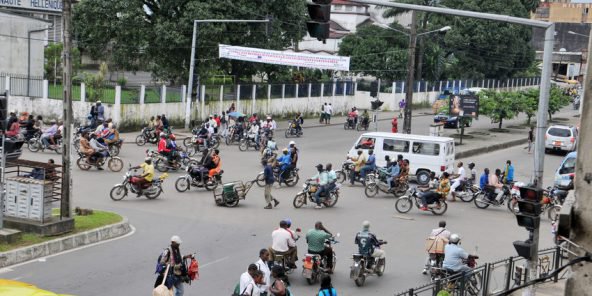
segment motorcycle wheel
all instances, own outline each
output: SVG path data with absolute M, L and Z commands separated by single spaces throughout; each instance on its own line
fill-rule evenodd
M 111 156 L 115 157 L 119 155 L 120 151 L 120 148 L 119 147 L 115 145 L 111 145 L 109 148 L 109 152 Z
M 518 204 L 517 200 L 515 198 L 511 197 L 510 197 L 507 202 L 507 204 L 508 210 L 514 214 L 515 214 L 519 211 Z
M 246 139 L 242 139 L 239 144 L 239 150 L 242 151 L 246 151 L 248 148 L 248 144 Z
M 400 213 L 406 213 L 410 211 L 413 206 L 413 202 L 411 201 L 409 197 L 404 197 L 406 196 L 398 198 L 395 204 L 395 209 Z
M 212 148 L 215 149 L 219 148 L 221 139 L 219 136 L 216 136 L 211 139 Z
M 467 191 L 460 192 L 459 196 L 458 194 L 459 199 L 463 201 L 464 202 L 472 202 L 476 195 L 474 194 L 469 190 Z
M 264 187 L 265 185 L 265 178 L 263 173 L 259 173 L 261 174 L 258 174 L 256 178 L 256 182 L 259 187 Z
M 146 193 L 144 194 L 146 198 L 151 200 L 155 199 L 161 194 L 162 190 L 159 186 L 158 191 L 157 190 L 154 194 L 148 193 Z
M 559 205 L 554 205 L 548 209 L 547 212 L 548 219 L 552 221 L 556 221 L 558 218 L 559 214 L 561 210 L 561 206 Z
M 167 160 L 163 160 L 159 159 L 155 161 L 154 165 L 156 169 L 160 172 L 167 172 L 168 170 L 168 168 L 164 162 Z
M 218 187 L 218 182 L 215 180 L 211 182 L 205 181 L 204 184 L 205 189 L 209 191 L 212 191 Z M 237 200 L 238 202 L 238 199 Z
M 59 143 L 55 146 L 54 152 L 57 154 L 62 154 L 62 145 L 63 144 Z
M 124 165 L 124 163 L 122 159 L 118 157 L 113 157 L 109 159 L 107 163 L 108 168 L 113 172 L 117 172 L 121 171 Z
M 118 201 L 123 199 L 127 194 L 127 190 L 124 185 L 117 185 L 113 187 L 110 192 L 110 198 L 115 201 Z
M 354 281 L 356 285 L 356 286 L 360 287 L 364 285 L 366 277 L 364 276 L 366 275 L 359 275 Z
M 296 208 L 301 208 L 306 202 L 306 194 L 301 192 L 302 193 L 298 193 L 294 198 L 293 202 L 293 206 Z
M 442 215 L 447 211 L 447 207 L 448 207 L 446 202 L 441 202 L 440 208 L 430 208 L 430 211 L 435 215 Z
M 361 131 L 362 127 L 361 128 L 361 124 L 359 124 L 356 126 L 356 130 L 359 131 Z
M 284 181 L 285 183 L 288 187 L 292 187 L 296 185 L 298 183 L 299 179 L 299 175 L 297 173 L 296 175 L 289 179 Z
M 73 146 L 76 152 L 79 152 L 79 146 L 80 148 L 79 142 L 80 144 L 80 139 L 75 139 L 77 140 L 74 140 Z
M 87 171 L 91 168 L 91 167 L 92 166 L 87 163 L 85 158 L 79 158 L 76 163 L 78 167 L 82 170 Z
M 239 199 L 238 198 L 235 200 L 231 201 L 227 201 L 223 204 L 227 207 L 236 207 L 239 203 Z
M 337 203 L 339 196 L 337 194 L 331 193 L 330 193 L 328 201 L 327 199 L 325 200 L 324 205 L 327 207 L 333 207 Z
M 348 123 L 346 123 L 348 122 L 344 123 L 344 130 L 347 130 L 348 128 Z
M 195 155 L 197 152 L 195 146 L 192 146 L 187 148 L 187 156 L 191 157 L 195 156 Z
M 377 276 L 382 276 L 384 273 L 386 262 L 385 263 L 386 259 L 384 258 L 380 259 L 379 258 L 377 263 L 378 265 L 376 271 Z
M 187 137 L 183 140 L 183 144 L 185 148 L 189 148 L 187 147 L 191 146 L 192 142 L 191 144 L 192 140 L 192 137 L 190 136 L 191 137 Z
M 395 197 L 400 197 L 404 195 L 405 195 L 409 188 L 408 184 L 404 184 L 406 185 L 400 186 L 396 189 L 394 193 Z
M 484 193 L 483 193 L 476 196 L 473 201 L 476 207 L 481 209 L 485 209 L 489 207 L 491 205 L 484 199 L 488 199 L 487 198 Z
M 146 144 L 146 140 L 144 136 L 142 135 L 140 135 L 136 137 L 135 142 L 138 146 L 144 146 Z
M 289 138 L 291 133 L 291 129 L 287 129 L 285 132 L 285 137 L 288 138 Z
M 342 171 L 337 171 L 336 173 L 337 179 L 336 179 L 338 183 L 343 184 L 346 180 L 346 174 Z
M 373 183 L 366 183 L 365 189 L 364 192 L 366 196 L 366 197 L 371 198 L 376 196 L 378 192 L 378 188 L 377 184 Z
M 312 275 L 314 276 L 311 278 L 306 278 L 306 280 L 309 286 L 310 285 L 314 285 L 316 282 L 316 276 Z
M 38 138 L 33 138 L 28 141 L 28 147 L 29 151 L 33 152 L 37 152 L 41 149 L 40 144 L 37 139 Z
M 178 178 L 175 183 L 175 189 L 179 192 L 184 192 L 190 189 L 190 183 L 185 176 Z
M 225 138 L 225 144 L 228 145 L 232 144 L 233 140 L 233 136 L 231 135 L 227 135 Z

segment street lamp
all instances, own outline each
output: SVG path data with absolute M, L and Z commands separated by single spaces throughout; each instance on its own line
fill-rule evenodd
M 567 33 L 572 35 L 576 35 L 586 37 L 588 38 L 590 36 L 583 34 L 572 31 L 568 31 Z
M 452 29 L 451 26 L 446 26 L 439 29 L 418 34 L 417 35 L 416 29 L 417 17 L 414 9 L 412 12 L 412 20 L 409 33 L 395 29 L 383 24 L 375 24 L 380 27 L 401 33 L 409 37 L 408 60 L 408 69 L 406 81 L 406 99 L 405 97 L 406 105 L 404 115 L 403 133 L 411 134 L 412 107 L 413 94 L 415 67 L 416 49 L 417 37 L 434 33 L 439 33 L 448 31 Z

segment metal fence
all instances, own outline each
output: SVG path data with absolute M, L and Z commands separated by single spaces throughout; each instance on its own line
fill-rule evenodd
M 396 296 L 435 296 L 442 291 L 446 291 L 450 295 L 458 296 L 473 295 L 500 295 L 512 288 L 524 284 L 526 269 L 526 259 L 516 256 L 490 263 L 486 263 L 475 268 L 472 273 L 463 277 L 461 273 L 435 281 L 425 285 L 399 292 L 394 294 Z M 538 254 L 539 261 L 537 268 L 539 278 L 546 276 L 563 265 L 567 258 L 567 252 L 558 247 L 548 249 L 540 250 Z M 477 294 L 470 293 L 473 285 Z M 557 274 L 552 280 L 556 282 L 559 276 Z M 467 281 L 473 281 L 471 284 Z M 479 284 L 474 285 L 475 282 Z
M 445 90 L 460 90 L 468 88 L 503 88 L 529 86 L 536 86 L 540 84 L 540 77 L 532 77 L 530 78 L 516 78 L 504 80 L 488 79 L 477 79 L 455 80 L 431 81 L 416 81 L 414 84 L 414 92 L 441 92 Z M 405 81 L 381 81 L 380 90 L 383 93 L 392 93 L 394 88 L 395 93 L 405 93 L 406 84 Z M 358 90 L 363 91 L 371 91 L 372 87 L 372 81 L 363 79 L 358 82 Z
M 11 77 L 10 78 L 10 91 L 11 95 L 20 96 L 42 97 L 43 93 L 43 77 L 36 76 L 18 75 L 4 73 L 0 73 L 0 89 L 2 92 L 6 89 L 5 82 L 7 76 Z

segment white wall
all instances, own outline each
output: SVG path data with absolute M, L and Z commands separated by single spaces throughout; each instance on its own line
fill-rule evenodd
M 21 75 L 27 75 L 28 57 L 28 34 L 29 30 L 47 28 L 48 24 L 44 22 L 30 18 L 0 12 L 0 72 Z M 31 46 L 31 59 L 30 76 L 43 76 L 44 72 L 44 42 L 46 31 L 32 33 L 30 42 Z

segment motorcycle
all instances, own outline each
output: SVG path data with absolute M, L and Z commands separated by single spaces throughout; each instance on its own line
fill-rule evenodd
M 520 195 L 518 186 L 513 186 L 511 190 L 509 186 L 505 185 L 502 187 L 503 193 L 501 201 L 496 200 L 497 195 L 494 188 L 490 186 L 486 186 L 484 190 L 479 194 L 475 197 L 473 201 L 476 207 L 480 209 L 485 209 L 491 206 L 499 207 L 507 203 L 508 210 L 513 213 L 518 212 L 518 206 L 517 199 Z
M 141 132 L 141 134 L 136 137 L 135 141 L 138 146 L 142 146 L 146 144 L 146 143 L 157 144 L 159 140 L 159 136 L 156 133 L 154 129 L 150 129 L 146 127 L 144 127 Z
M 263 166 L 265 166 L 271 158 L 272 159 L 277 159 L 277 153 L 273 152 L 274 151 L 268 148 L 265 148 L 262 155 L 261 160 L 262 167 Z
M 386 258 L 381 258 L 377 260 L 371 256 L 367 256 L 360 254 L 353 254 L 353 263 L 350 269 L 350 278 L 354 280 L 356 286 L 360 287 L 364 285 L 367 276 L 377 275 L 379 277 L 383 275 L 385 270 Z M 379 239 L 379 245 L 387 244 L 387 242 Z
M 337 258 L 334 249 L 332 255 L 332 261 L 333 265 L 331 269 L 328 269 L 327 265 L 327 261 L 325 257 L 318 254 L 305 254 L 303 261 L 303 269 L 302 274 L 305 279 L 309 285 L 312 285 L 319 282 L 322 277 L 330 271 L 332 273 L 334 270 L 337 262 Z M 325 240 L 324 244 L 326 248 L 330 248 L 332 244 L 340 243 L 336 240 L 340 235 L 338 232 L 337 235 Z
M 476 273 L 472 273 L 468 276 L 463 279 L 463 274 L 458 272 L 443 268 L 439 269 L 435 269 L 435 274 L 434 276 L 435 280 L 442 280 L 440 279 L 448 280 L 444 285 L 443 290 L 448 291 L 452 295 L 457 295 L 463 294 L 467 295 L 476 296 L 480 294 L 482 287 L 482 281 L 481 274 Z M 468 267 L 475 268 L 477 264 L 475 260 L 479 258 L 479 256 L 470 255 L 466 261 Z M 462 287 L 465 290 L 461 291 Z M 462 280 L 465 283 L 461 283 Z
M 178 192 L 184 192 L 189 190 L 191 186 L 196 187 L 202 187 L 209 191 L 214 190 L 218 185 L 222 183 L 222 174 L 224 173 L 223 169 L 219 174 L 216 174 L 211 180 L 208 176 L 208 169 L 200 165 L 189 165 L 186 169 L 187 174 L 178 178 L 175 183 L 175 187 Z
M 303 186 L 303 190 L 294 197 L 293 204 L 294 208 L 301 208 L 304 204 L 305 206 L 309 200 L 312 204 L 316 204 L 314 194 L 320 189 L 318 184 L 311 179 L 308 179 Z M 320 194 L 321 202 L 327 207 L 332 207 L 338 202 L 339 194 L 340 184 L 336 184 L 335 188 L 329 192 L 324 192 Z
M 344 130 L 352 129 L 353 131 L 356 127 L 355 118 L 353 117 L 349 117 L 346 120 L 345 124 L 344 122 Z
M 299 179 L 298 168 L 291 169 L 288 175 L 287 178 L 281 180 L 284 183 L 289 187 L 293 187 L 294 186 L 298 183 Z M 280 178 L 280 176 L 283 172 L 278 165 L 273 167 L 273 172 L 275 180 L 275 182 L 278 182 L 281 186 Z M 256 182 L 259 187 L 264 187 L 265 185 L 265 181 L 264 172 L 261 172 L 257 175 Z
M 252 136 L 246 136 L 242 138 L 239 142 L 239 150 L 242 151 L 246 151 L 251 147 L 255 149 L 255 150 L 259 150 L 260 148 L 260 142 L 256 141 L 256 137 L 254 135 Z
M 202 152 L 207 149 L 217 149 L 219 146 L 222 138 L 218 135 L 212 135 L 207 141 L 207 147 L 205 139 L 197 135 L 197 131 L 195 128 L 193 131 L 193 136 L 187 137 L 183 140 L 183 144 L 186 149 L 191 156 L 198 152 Z
M 239 142 L 243 137 L 243 132 L 242 132 L 235 126 L 231 126 L 228 131 L 228 133 L 225 137 L 225 141 L 226 145 L 231 145 Z
M 457 187 L 455 191 L 456 193 L 456 197 L 457 197 L 464 202 L 470 202 L 474 200 L 476 196 L 480 194 L 482 190 L 481 189 L 480 187 L 468 181 L 464 181 L 466 182 L 461 182 L 461 185 Z
M 285 137 L 288 138 L 292 136 L 294 136 L 299 137 L 303 135 L 302 128 L 299 129 L 301 130 L 298 130 L 296 125 L 293 121 L 289 121 L 288 124 L 288 129 L 286 129 L 285 133 Z
M 76 163 L 78 167 L 82 170 L 86 171 L 93 167 L 102 167 L 107 161 L 107 167 L 113 172 L 117 172 L 121 171 L 124 165 L 123 160 L 120 158 L 111 154 L 107 150 L 107 156 L 99 158 L 94 161 L 89 162 L 88 158 L 84 153 L 78 152 L 79 157 Z
M 133 176 L 132 173 L 133 169 L 130 168 L 124 176 L 123 182 L 114 186 L 110 192 L 110 198 L 115 201 L 121 200 L 126 197 L 129 191 L 137 194 L 139 191 L 139 189 L 135 183 L 137 183 L 139 178 L 137 176 Z M 169 174 L 165 173 L 154 179 L 151 183 L 147 183 L 142 186 L 143 192 L 138 197 L 142 195 L 149 199 L 156 199 L 163 191 L 162 184 Z
M 155 168 L 161 172 L 166 172 L 170 170 L 175 170 L 185 169 L 192 165 L 198 165 L 198 161 L 189 157 L 187 152 L 181 151 L 177 151 L 178 153 L 177 159 L 174 163 L 169 162 L 166 156 L 162 155 L 156 151 L 146 150 L 146 156 L 151 158 Z
M 41 136 L 37 137 L 34 137 L 27 141 L 27 146 L 30 152 L 37 152 L 41 150 L 43 153 L 46 149 L 48 150 L 52 150 L 56 152 L 54 153 L 61 154 L 62 154 L 62 140 L 61 138 L 57 140 L 56 141 L 56 145 L 45 146 L 41 139 Z
M 412 188 L 409 195 L 401 196 L 403 197 L 398 198 L 395 204 L 395 209 L 400 213 L 406 213 L 410 211 L 415 203 L 416 208 L 420 209 L 422 201 L 420 197 L 416 188 Z M 437 202 L 427 205 L 429 211 L 430 211 L 435 215 L 443 215 L 447 210 L 447 204 L 445 200 L 439 199 Z
M 378 169 L 377 173 L 371 173 L 367 175 L 367 181 L 365 185 L 365 195 L 370 198 L 376 196 L 379 191 L 388 194 L 392 194 L 396 197 L 402 196 L 406 193 L 409 188 L 408 182 L 398 182 L 393 181 L 392 187 L 389 191 L 389 185 L 387 181 L 388 176 L 386 170 L 382 169 Z
M 369 127 L 370 122 L 369 118 L 364 118 L 360 120 L 358 120 L 358 124 L 356 126 L 356 130 L 359 131 L 363 130 L 367 131 Z
M 337 170 L 336 172 L 337 182 L 340 183 L 344 183 L 346 180 L 351 179 L 351 172 L 354 171 L 355 166 L 352 160 L 347 159 L 342 163 L 342 167 L 341 170 Z M 362 183 L 362 180 L 358 172 L 356 174 L 354 182 L 358 182 Z M 366 176 L 366 181 L 372 181 L 368 178 L 371 178 L 371 173 L 369 172 Z

